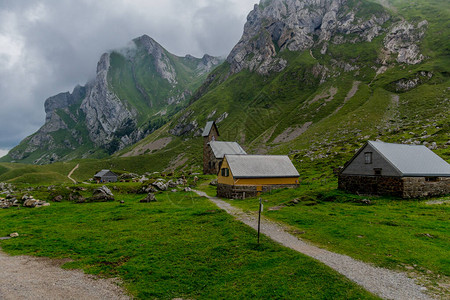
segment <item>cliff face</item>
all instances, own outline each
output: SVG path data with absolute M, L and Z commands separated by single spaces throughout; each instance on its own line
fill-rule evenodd
M 187 102 L 193 91 L 210 71 L 222 61 L 206 54 L 203 58 L 196 58 L 192 56 L 180 57 L 171 54 L 150 37 L 145 35 L 133 40 L 133 46 L 128 48 L 103 54 L 98 62 L 96 78 L 84 86 L 76 86 L 72 93 L 67 92 L 48 98 L 45 102 L 46 121 L 44 125 L 34 134 L 26 139 L 9 153 L 10 159 L 41 164 L 61 160 L 110 154 L 138 141 L 162 125 Z
M 137 115 L 136 110 L 128 109 L 125 102 L 122 102 L 114 92 L 109 89 L 108 82 L 108 71 L 110 67 L 110 55 L 106 53 L 102 55 L 97 67 L 97 75 L 96 79 L 88 89 L 87 97 L 82 102 L 80 108 L 85 116 L 85 124 L 88 130 L 91 141 L 97 146 L 101 146 L 110 141 L 114 132 L 120 127 L 122 123 L 128 119 L 134 120 Z

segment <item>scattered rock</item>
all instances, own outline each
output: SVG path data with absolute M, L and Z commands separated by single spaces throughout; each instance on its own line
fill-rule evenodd
M 278 211 L 287 206 L 283 204 L 280 205 L 268 208 L 268 211 Z
M 437 143 L 435 142 L 433 142 L 427 147 L 431 150 L 436 150 L 437 148 Z
M 25 195 L 22 197 L 23 205 L 24 207 L 35 208 L 37 208 L 45 206 L 50 206 L 50 203 L 48 203 L 45 201 L 34 199 L 33 196 Z
M 63 198 L 61 195 L 58 195 L 54 197 L 51 201 L 56 202 L 61 202 Z
M 186 192 L 190 192 L 193 190 L 189 187 L 185 187 L 184 190 Z
M 362 199 L 360 202 L 365 205 L 371 205 L 371 203 L 372 205 L 371 200 L 367 199 Z
M 148 193 L 147 197 L 139 201 L 142 203 L 155 202 L 157 201 L 155 195 L 152 193 Z

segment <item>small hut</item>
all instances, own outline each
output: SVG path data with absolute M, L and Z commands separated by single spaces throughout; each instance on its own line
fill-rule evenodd
M 218 175 L 217 196 L 222 197 L 236 199 L 241 199 L 258 196 L 262 192 L 266 192 L 273 189 L 284 188 L 294 188 L 299 186 L 299 174 L 290 160 L 288 156 L 278 155 L 225 155 L 225 156 Z
M 113 172 L 109 170 L 106 169 L 102 170 L 94 175 L 94 180 L 96 180 L 98 184 L 99 183 L 117 182 L 118 176 Z
M 395 196 L 405 198 L 411 198 L 444 195 L 450 193 L 450 165 L 427 147 L 420 145 L 411 145 L 388 143 L 376 141 L 369 141 L 358 151 L 350 161 L 346 163 L 343 169 L 340 173 L 338 183 L 340 189 L 353 193 Z
M 225 154 L 246 154 L 245 150 L 236 142 L 218 141 L 219 133 L 216 125 L 214 121 L 209 121 L 211 122 L 207 122 L 202 135 L 204 139 L 203 152 L 203 174 L 212 174 L 216 175 L 219 170 Z

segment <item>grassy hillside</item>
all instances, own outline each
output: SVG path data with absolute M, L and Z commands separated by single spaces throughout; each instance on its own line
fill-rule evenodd
M 436 152 L 450 162 L 450 152 L 447 143 L 449 139 L 450 107 L 449 99 L 450 59 L 448 44 L 450 12 L 450 5 L 446 1 L 381 1 L 393 15 L 386 27 L 403 18 L 415 24 L 426 19 L 428 28 L 420 47 L 426 58 L 422 63 L 415 65 L 399 64 L 391 57 L 385 70 L 381 62 L 383 35 L 369 42 L 337 45 L 330 43 L 326 54 L 321 54 L 319 47 L 301 53 L 284 51 L 277 54 L 288 61 L 288 67 L 280 73 L 264 76 L 246 71 L 233 75 L 223 82 L 229 71 L 229 65 L 225 64 L 215 70 L 213 77 L 199 91 L 201 96 L 175 118 L 169 127 L 196 122 L 201 128 L 209 119 L 215 119 L 224 114 L 229 115 L 219 125 L 221 140 L 239 141 L 249 153 L 285 153 L 294 154 L 297 167 L 307 169 L 318 167 L 317 171 L 330 174 L 332 167 L 340 166 L 368 139 L 380 139 L 387 142 L 428 144 L 437 143 Z M 382 8 L 378 4 L 362 3 L 360 13 L 369 14 Z M 417 81 L 416 87 L 398 91 L 398 84 L 407 80 Z M 135 147 L 140 147 L 155 140 L 150 136 Z M 185 145 L 196 141 L 188 135 L 184 137 Z M 330 167 L 322 171 L 317 159 Z M 160 137 L 165 131 L 154 133 Z

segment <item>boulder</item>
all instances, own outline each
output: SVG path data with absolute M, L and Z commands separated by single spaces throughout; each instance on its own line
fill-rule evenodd
M 86 198 L 81 195 L 81 194 L 74 192 L 76 193 L 71 193 L 69 196 L 69 201 L 71 201 L 77 203 L 84 203 L 86 199 Z
M 157 201 L 155 195 L 152 193 L 148 193 L 147 197 L 139 201 L 142 203 L 155 202 Z
M 152 185 L 156 187 L 160 190 L 162 191 L 166 191 L 168 188 L 168 184 L 163 183 L 165 182 L 159 181 L 157 181 L 152 184 Z
M 109 188 L 105 186 L 102 186 L 94 191 L 93 194 L 93 195 L 90 199 L 90 201 L 103 202 L 110 201 L 114 201 L 114 196 Z
M 18 237 L 20 235 L 16 232 L 12 233 L 11 232 L 10 237 L 13 238 Z
M 168 187 L 170 188 L 174 188 L 178 186 L 177 182 L 175 182 L 171 180 L 170 179 L 167 183 Z
M 149 185 L 144 191 L 147 193 L 153 193 L 157 192 L 157 189 L 151 185 Z
M 38 205 L 38 201 L 34 199 L 28 199 L 24 201 L 23 206 L 25 207 L 29 207 L 33 208 L 37 206 Z
M 218 181 L 219 180 L 216 179 L 212 180 L 209 184 L 212 186 L 217 186 L 218 182 Z

